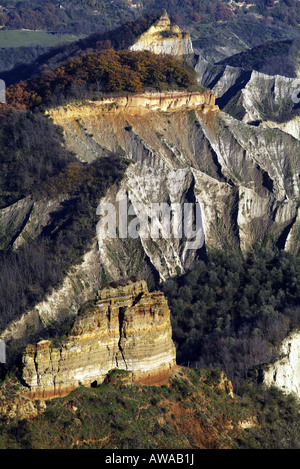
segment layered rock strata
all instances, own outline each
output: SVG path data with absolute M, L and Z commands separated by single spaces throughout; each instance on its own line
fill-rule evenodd
M 299 186 L 300 162 L 299 157 L 300 141 L 279 130 L 252 126 L 235 119 L 215 106 L 213 94 L 208 90 L 203 93 L 169 93 L 116 97 L 97 102 L 72 103 L 52 109 L 48 113 L 64 132 L 65 144 L 81 161 L 89 162 L 116 152 L 132 161 L 121 183 L 112 187 L 98 203 L 112 203 L 118 215 L 119 200 L 126 198 L 137 214 L 142 202 L 148 214 L 153 203 L 177 204 L 199 203 L 206 246 L 221 249 L 240 247 L 245 253 L 256 244 L 268 239 L 273 240 L 280 248 L 295 252 L 299 250 L 300 229 Z M 186 238 L 151 237 L 142 239 L 120 238 L 111 239 L 103 232 L 95 231 L 95 247 L 85 255 L 84 262 L 69 273 L 62 286 L 34 308 L 7 326 L 0 336 L 5 341 L 26 337 L 29 324 L 36 329 L 65 317 L 67 307 L 72 316 L 76 314 L 77 308 L 99 288 L 103 272 L 105 282 L 138 273 L 140 278 L 148 278 L 143 269 L 149 269 L 162 280 L 187 271 L 192 265 L 198 251 L 194 249 L 186 250 Z M 47 226 L 47 215 L 44 206 L 25 200 L 1 211 L 4 231 L 8 233 L 12 224 L 16 222 L 18 231 L 27 236 L 37 236 L 36 228 L 41 219 L 41 226 Z M 84 279 L 85 288 L 81 289 L 79 277 Z M 20 234 L 13 245 L 22 243 Z M 205 104 L 196 105 L 201 96 Z
M 98 114 L 107 113 L 112 114 L 116 114 L 127 111 L 134 112 L 135 108 L 141 108 L 145 110 L 171 111 L 189 108 L 197 108 L 202 106 L 202 110 L 206 107 L 213 110 L 218 110 L 218 106 L 215 105 L 215 95 L 208 88 L 201 91 L 192 92 L 186 91 L 168 91 L 163 93 L 157 92 L 148 92 L 129 95 L 131 94 L 116 97 L 112 96 L 94 101 L 86 101 L 86 104 L 80 104 L 77 108 L 75 102 L 68 105 L 50 109 L 46 113 L 53 119 L 55 123 L 60 124 L 60 120 L 77 119 L 84 117 L 93 117 Z
M 73 151 L 80 160 L 90 162 L 111 152 L 115 152 L 135 161 L 142 161 L 148 166 L 170 167 L 191 165 L 191 149 L 189 143 L 186 143 L 185 135 L 188 131 L 195 111 L 206 120 L 213 120 L 220 110 L 215 104 L 215 97 L 209 89 L 195 92 L 181 92 L 177 91 L 161 93 L 145 93 L 115 97 L 94 101 L 87 101 L 83 104 L 71 103 L 65 106 L 49 109 L 47 113 L 54 123 L 63 129 L 65 142 L 69 150 Z
M 66 395 L 79 386 L 92 386 L 101 384 L 109 371 L 116 368 L 132 371 L 133 381 L 144 382 L 148 384 L 154 384 L 163 380 L 176 364 L 175 357 L 175 348 L 171 337 L 172 333 L 170 321 L 170 313 L 166 299 L 161 292 L 149 292 L 144 280 L 116 288 L 108 288 L 100 291 L 94 310 L 76 318 L 67 338 L 63 340 L 59 346 L 55 346 L 48 340 L 43 340 L 34 345 L 28 345 L 23 355 L 23 380 L 28 385 L 30 390 L 28 394 L 32 398 L 40 399 Z

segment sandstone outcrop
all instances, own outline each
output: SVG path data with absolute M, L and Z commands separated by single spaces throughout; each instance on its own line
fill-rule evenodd
M 204 89 L 200 91 L 191 92 L 185 91 L 170 91 L 162 93 L 144 93 L 108 98 L 96 101 L 87 101 L 83 103 L 73 103 L 48 110 L 47 114 L 55 124 L 63 127 L 65 140 L 68 148 L 75 153 L 80 160 L 89 162 L 102 156 L 107 156 L 107 152 L 116 152 L 136 161 L 142 161 L 147 166 L 158 166 L 163 167 L 186 166 L 190 164 L 191 151 L 185 143 L 185 133 L 187 133 L 190 122 L 181 122 L 193 112 L 197 112 L 207 120 L 213 121 L 219 110 L 215 103 L 214 94 L 209 90 Z M 177 148 L 182 139 L 184 148 Z M 172 125 L 174 120 L 179 121 L 177 125 Z M 163 135 L 168 128 L 169 135 Z
M 203 91 L 197 91 L 193 92 L 185 91 L 148 92 L 136 94 L 130 94 L 116 97 L 112 96 L 94 101 L 85 101 L 85 104 L 80 103 L 77 107 L 75 103 L 55 108 L 49 109 L 46 113 L 58 124 L 62 124 L 69 120 L 76 120 L 83 118 L 94 117 L 103 113 L 108 113 L 114 115 L 127 111 L 131 113 L 139 110 L 172 111 L 197 108 L 217 111 L 219 107 L 215 105 L 215 95 L 208 89 L 203 89 Z
M 148 50 L 157 54 L 170 54 L 178 57 L 190 55 L 194 53 L 190 34 L 186 32 L 182 32 L 177 25 L 172 25 L 166 11 L 165 10 L 161 17 L 145 32 L 137 40 L 129 49 L 134 51 L 141 50 Z
M 29 388 L 28 396 L 32 398 L 47 398 L 66 395 L 71 391 L 81 385 L 92 386 L 99 384 L 104 380 L 109 371 L 116 368 L 131 371 L 134 382 L 143 382 L 149 384 L 154 384 L 162 381 L 176 364 L 175 349 L 171 336 L 170 312 L 168 306 L 167 301 L 161 292 L 149 292 L 144 280 L 115 288 L 107 288 L 100 291 L 94 309 L 90 312 L 77 316 L 68 335 L 59 346 L 53 345 L 50 340 L 43 340 L 34 345 L 27 346 L 23 356 L 23 379 Z

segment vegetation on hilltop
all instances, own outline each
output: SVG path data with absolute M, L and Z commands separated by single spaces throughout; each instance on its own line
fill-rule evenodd
M 23 81 L 46 70 L 55 70 L 64 62 L 71 59 L 96 50 L 107 49 L 107 41 L 116 50 L 128 49 L 133 43 L 137 37 L 149 28 L 159 17 L 159 12 L 153 12 L 145 15 L 135 20 L 129 20 L 111 31 L 110 30 L 105 32 L 101 30 L 94 33 L 69 44 L 61 44 L 51 48 L 44 54 L 40 55 L 33 63 L 16 65 L 13 70 L 2 73 L 1 78 L 5 80 L 7 86 Z
M 105 382 L 96 388 L 79 388 L 63 399 L 55 399 L 48 401 L 46 411 L 33 420 L 0 422 L 0 448 L 29 449 L 149 449 L 194 448 L 224 448 L 232 446 L 232 437 L 242 433 L 238 426 L 239 419 L 244 419 L 247 414 L 224 390 L 216 389 L 220 381 L 221 373 L 213 371 L 194 371 L 181 369 L 171 379 L 171 386 L 137 386 L 126 382 L 127 372 L 120 370 L 112 371 Z M 225 413 L 223 422 L 218 422 L 221 411 Z M 226 422 L 231 423 L 231 430 L 226 429 Z
M 163 7 L 167 9 L 172 22 L 176 23 L 182 28 L 187 27 L 192 34 L 194 47 L 206 50 L 215 49 L 216 45 L 225 49 L 233 48 L 239 50 L 269 41 L 283 40 L 299 36 L 298 26 L 292 26 L 286 27 L 285 21 L 289 21 L 289 14 L 294 11 L 297 18 L 299 7 L 297 2 L 295 7 L 288 8 L 288 13 L 281 22 L 271 18 L 270 14 L 277 9 L 286 11 L 287 5 L 283 0 L 271 7 L 260 5 L 251 4 L 242 8 L 233 2 L 230 4 L 224 1 L 192 0 L 188 2 L 181 2 L 177 0 L 158 2 L 154 0 L 148 0 L 140 1 L 141 8 L 131 8 L 130 4 L 124 0 L 118 0 L 110 2 L 101 1 L 99 6 L 97 1 L 88 2 L 62 2 L 51 6 L 49 2 L 42 6 L 40 0 L 35 0 L 28 9 L 28 2 L 24 0 L 13 5 L 5 5 L 12 15 L 16 14 L 19 8 L 25 8 L 27 17 L 31 8 L 36 12 L 42 13 L 44 7 L 58 8 L 57 15 L 64 15 L 64 20 L 58 25 L 67 33 L 73 31 L 66 29 L 69 21 L 65 17 L 71 4 L 83 22 L 81 35 L 87 36 L 70 44 L 63 44 L 48 49 L 47 53 L 40 55 L 33 63 L 28 63 L 28 55 L 37 54 L 36 50 L 19 50 L 15 57 L 17 61 L 22 61 L 22 52 L 26 63 L 16 65 L 15 69 L 2 72 L 2 77 L 8 85 L 23 81 L 42 71 L 49 70 L 54 70 L 64 61 L 92 50 L 102 48 L 101 43 L 109 40 L 116 50 L 128 49 L 133 42 L 159 18 Z M 89 12 L 95 24 L 93 29 L 84 27 L 85 15 Z M 7 68 L 11 69 L 14 53 L 9 59 Z M 97 7 L 106 9 L 104 14 L 98 14 Z M 0 11 L 0 16 L 6 14 L 5 9 Z M 5 29 L 1 33 L 14 33 Z M 102 22 L 104 27 L 99 27 L 98 21 Z M 75 27 L 76 20 L 69 24 Z M 80 10 L 84 8 L 84 13 L 80 16 Z M 116 13 L 119 7 L 123 12 Z M 227 19 L 221 20 L 222 15 Z M 63 9 L 58 7 L 63 4 Z M 34 14 L 29 18 L 35 18 Z
M 121 92 L 134 93 L 149 90 L 157 90 L 198 88 L 195 72 L 190 66 L 183 61 L 179 61 L 171 55 L 160 56 L 148 51 L 115 51 L 108 41 L 106 49 L 86 54 L 63 64 L 54 71 L 46 71 L 35 77 L 7 88 L 7 102 L 0 107 L 4 111 L 11 109 L 19 110 L 32 109 L 40 105 L 47 106 L 55 105 L 69 99 L 98 98 L 102 93 L 115 92 Z
M 30 449 L 45 449 L 49 448 L 64 449 L 105 449 L 116 448 L 120 449 L 223 448 L 231 448 L 235 437 L 241 437 L 243 432 L 239 427 L 239 421 L 249 417 L 248 410 L 237 401 L 232 399 L 223 388 L 218 387 L 221 382 L 221 374 L 216 370 L 190 370 L 181 368 L 171 375 L 170 386 L 138 386 L 130 384 L 127 371 L 117 370 L 110 372 L 105 382 L 96 388 L 78 388 L 65 398 L 48 401 L 46 411 L 33 420 L 25 421 L 0 422 L 1 433 L 0 448 Z M 223 416 L 222 422 L 219 417 L 222 412 Z

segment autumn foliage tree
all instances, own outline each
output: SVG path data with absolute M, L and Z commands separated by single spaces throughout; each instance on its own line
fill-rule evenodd
M 136 93 L 151 89 L 161 90 L 166 89 L 185 89 L 191 86 L 198 86 L 194 70 L 186 64 L 170 55 L 157 55 L 147 51 L 130 51 L 126 50 L 116 51 L 111 48 L 88 53 L 62 64 L 55 71 L 47 70 L 39 75 L 19 84 L 8 87 L 7 94 L 7 103 L 1 106 L 2 111 L 11 108 L 17 110 L 32 109 L 42 104 L 49 104 L 55 95 L 62 99 L 66 98 L 87 97 L 96 91 L 104 93 L 111 92 L 123 92 Z M 77 97 L 78 91 L 80 89 L 81 95 Z

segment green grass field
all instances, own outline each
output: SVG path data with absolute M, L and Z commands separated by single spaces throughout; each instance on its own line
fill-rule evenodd
M 53 46 L 60 43 L 65 42 L 71 42 L 79 39 L 84 36 L 66 35 L 51 35 L 44 31 L 37 31 L 15 30 L 0 30 L 0 48 L 18 47 L 34 45 L 49 46 Z

